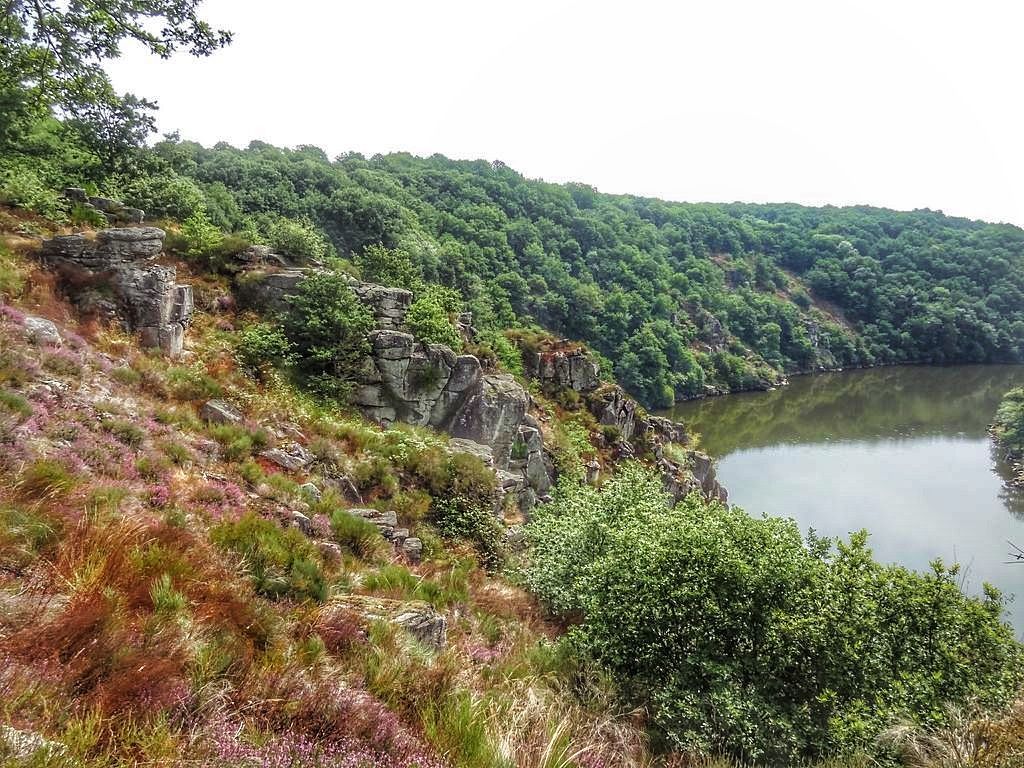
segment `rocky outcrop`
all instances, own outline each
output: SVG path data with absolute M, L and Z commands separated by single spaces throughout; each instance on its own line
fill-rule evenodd
M 358 595 L 345 595 L 334 598 L 324 611 L 337 610 L 351 610 L 367 621 L 384 621 L 400 627 L 424 646 L 439 651 L 446 646 L 447 619 L 427 603 L 419 601 L 405 601 Z
M 191 286 L 177 283 L 175 267 L 150 263 L 162 252 L 165 232 L 152 226 L 100 230 L 93 239 L 80 234 L 53 237 L 42 244 L 42 259 L 62 277 L 62 286 L 82 312 L 100 314 L 106 319 L 120 319 L 127 331 L 138 333 L 143 346 L 159 348 L 170 357 L 177 357 L 183 349 L 185 332 L 191 321 L 194 305 Z
M 89 196 L 83 188 L 69 187 L 64 190 L 64 196 L 71 202 L 94 211 L 102 217 L 102 219 L 124 224 L 141 224 L 144 218 L 144 211 L 137 208 L 126 206 L 123 202 L 109 198 L 97 196 Z
M 243 305 L 264 311 L 280 311 L 288 307 L 288 298 L 296 293 L 299 285 L 312 270 L 305 268 L 267 268 L 260 265 L 269 259 L 279 258 L 262 250 L 263 246 L 253 246 L 238 255 L 250 266 L 236 277 L 236 290 Z M 405 318 L 413 299 L 413 294 L 406 289 L 362 282 L 350 277 L 351 289 L 370 311 L 379 330 L 403 331 Z
M 406 315 L 413 299 L 412 292 L 401 288 L 384 286 L 376 284 L 354 281 L 351 288 L 372 313 L 378 328 L 388 330 L 403 330 Z
M 536 379 L 545 391 L 563 388 L 567 388 L 581 393 L 591 391 L 597 388 L 600 382 L 599 368 L 596 362 L 582 349 L 577 346 L 562 342 L 554 348 L 528 352 L 524 354 L 524 363 L 526 374 L 530 377 Z

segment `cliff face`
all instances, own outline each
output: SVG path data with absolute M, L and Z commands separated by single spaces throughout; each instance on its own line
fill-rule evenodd
M 399 422 L 435 428 L 476 445 L 468 450 L 482 456 L 498 472 L 502 487 L 515 496 L 517 507 L 527 512 L 536 499 L 544 500 L 556 477 L 550 449 L 546 449 L 535 403 L 521 384 L 510 374 L 485 371 L 474 355 L 457 354 L 447 346 L 420 342 L 405 327 L 405 317 L 414 297 L 410 291 L 352 280 L 352 289 L 373 313 L 377 327 L 370 335 L 371 354 L 364 362 L 353 400 L 367 418 L 383 425 Z M 567 390 L 575 392 L 600 425 L 611 428 L 592 438 L 616 460 L 638 458 L 656 465 L 663 477 L 665 489 L 677 499 L 696 489 L 709 498 L 727 499 L 727 493 L 716 480 L 713 462 L 706 455 L 685 448 L 688 438 L 685 428 L 664 418 L 649 416 L 621 387 L 602 383 L 597 363 L 580 345 L 562 341 L 538 351 L 524 350 L 525 373 L 550 395 Z M 301 269 L 256 269 L 243 273 L 238 280 L 243 297 L 254 306 L 283 308 L 307 272 Z M 601 471 L 599 461 L 588 467 L 588 478 L 595 482 Z M 678 447 L 670 457 L 665 450 L 671 443 Z
M 183 350 L 185 332 L 190 323 L 194 305 L 191 286 L 176 283 L 176 267 L 152 263 L 162 254 L 165 232 L 157 227 L 131 227 L 100 230 L 93 239 L 81 234 L 59 236 L 43 242 L 42 260 L 58 274 L 62 287 L 82 315 L 98 316 L 107 321 L 118 320 L 128 332 L 138 333 L 142 346 L 159 348 L 170 357 L 177 357 Z

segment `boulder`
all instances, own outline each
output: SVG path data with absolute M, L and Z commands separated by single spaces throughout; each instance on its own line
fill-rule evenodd
M 470 393 L 448 422 L 447 431 L 454 437 L 460 437 L 491 446 L 496 469 L 507 469 L 510 460 L 512 446 L 518 434 L 518 429 L 526 413 L 528 403 L 527 394 L 520 384 L 509 374 L 486 374 L 480 377 L 480 385 Z
M 313 462 L 314 456 L 299 444 L 293 442 L 277 447 L 262 451 L 259 455 L 269 461 L 290 471 L 297 471 L 303 469 Z
M 361 283 L 355 282 L 352 289 L 374 316 L 378 329 L 397 330 L 404 327 L 404 320 L 413 299 L 413 293 L 403 288 L 386 286 L 370 283 Z
M 218 399 L 214 399 L 204 403 L 199 412 L 200 417 L 208 422 L 220 424 L 231 424 L 240 423 L 243 418 L 242 414 L 234 405 L 224 400 Z
M 414 537 L 409 537 L 403 541 L 401 547 L 403 553 L 408 560 L 413 563 L 419 563 L 422 557 L 423 547 L 421 539 Z
M 35 316 L 26 316 L 23 322 L 23 328 L 26 338 L 33 344 L 60 347 L 62 343 L 62 337 L 55 323 L 47 319 Z
M 446 633 L 447 623 L 445 617 L 428 604 L 421 601 L 405 601 L 358 595 L 345 595 L 334 598 L 325 609 L 330 611 L 334 606 L 353 611 L 368 621 L 386 621 L 401 627 L 420 643 L 434 650 L 442 650 L 446 643 Z
M 129 227 L 100 230 L 96 236 L 96 254 L 109 262 L 124 261 L 131 261 L 155 257 L 161 253 L 166 233 L 161 229 L 154 227 Z
M 600 385 L 599 366 L 584 349 L 566 342 L 558 342 L 553 348 L 525 354 L 524 359 L 527 375 L 538 380 L 542 388 L 548 391 L 566 388 L 582 393 L 592 391 Z
M 299 486 L 299 491 L 301 492 L 314 502 L 319 502 L 322 497 L 322 492 L 318 486 L 311 482 L 306 482 Z
M 288 306 L 287 299 L 296 293 L 299 285 L 311 271 L 306 269 L 293 268 L 272 271 L 260 270 L 248 270 L 240 274 L 235 280 L 236 292 L 242 305 L 266 313 L 283 312 Z

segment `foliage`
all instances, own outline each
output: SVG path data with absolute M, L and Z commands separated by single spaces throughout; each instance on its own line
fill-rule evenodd
M 989 706 L 1005 703 L 1019 684 L 1020 649 L 1002 618 L 1003 598 L 990 586 L 982 599 L 966 597 L 958 586 L 958 569 L 935 562 L 930 573 L 920 574 L 874 562 L 862 531 L 845 543 L 813 538 L 804 543 L 794 522 L 778 518 L 753 519 L 737 508 L 706 502 L 694 495 L 670 511 L 655 475 L 637 465 L 628 465 L 600 490 L 563 481 L 554 503 L 539 507 L 527 531 L 534 548 L 526 580 L 555 612 L 583 620 L 573 634 L 575 642 L 646 700 L 655 722 L 670 741 L 684 748 L 728 753 L 740 759 L 784 763 L 866 748 L 888 723 L 905 712 L 925 723 L 941 724 L 944 702 L 975 699 Z
M 314 546 L 296 529 L 285 530 L 270 521 L 249 512 L 236 522 L 226 521 L 211 529 L 210 537 L 215 544 L 242 557 L 256 591 L 272 598 L 290 596 L 321 601 L 326 598 L 328 589 Z
M 305 260 L 320 261 L 328 255 L 328 244 L 322 235 L 307 222 L 282 218 L 277 218 L 272 221 L 267 230 L 266 239 L 271 248 L 278 252 L 301 261 Z
M 102 67 L 103 62 L 117 56 L 122 42 L 135 41 L 162 59 L 181 49 L 197 56 L 205 56 L 230 42 L 230 33 L 212 28 L 197 15 L 197 0 L 145 0 L 128 4 L 91 1 L 72 3 L 12 1 L 8 3 L 0 23 L 0 155 L 17 145 L 33 121 L 39 119 L 50 106 L 67 117 L 91 151 L 111 168 L 123 160 L 127 150 L 138 146 L 152 127 L 152 117 L 146 113 L 155 106 L 131 95 L 118 96 Z
M 17 167 L 5 170 L 0 167 L 0 202 L 26 209 L 55 221 L 63 221 L 66 215 L 65 204 L 58 194 L 42 180 L 36 172 L 27 168 Z
M 501 537 L 502 529 L 493 511 L 482 504 L 479 500 L 460 495 L 453 495 L 434 499 L 429 518 L 439 533 L 447 539 L 461 539 L 471 542 L 477 550 L 484 564 L 491 569 L 501 562 Z
M 223 233 L 209 221 L 205 213 L 201 210 L 197 210 L 181 224 L 181 232 L 187 244 L 187 255 L 192 258 L 209 259 L 217 253 L 224 241 Z
M 289 367 L 294 361 L 291 343 L 280 327 L 266 323 L 252 323 L 243 328 L 238 336 L 235 349 L 240 363 L 262 378 L 269 369 Z
M 360 254 L 356 255 L 354 260 L 363 280 L 389 286 L 398 286 L 415 291 L 422 284 L 422 275 L 407 251 L 401 248 L 389 249 L 377 243 L 366 246 Z
M 418 339 L 427 343 L 443 344 L 458 352 L 462 350 L 462 338 L 452 321 L 452 315 L 459 311 L 460 305 L 458 294 L 451 290 L 438 286 L 428 286 L 419 291 L 405 318 L 405 324 Z
M 298 367 L 322 394 L 338 393 L 352 380 L 369 350 L 367 335 L 373 326 L 372 316 L 351 290 L 345 277 L 336 273 L 321 272 L 308 275 L 299 285 L 297 294 L 291 299 L 283 320 L 283 330 L 299 356 Z
M 353 554 L 365 559 L 370 559 L 382 551 L 384 543 L 379 530 L 376 525 L 357 515 L 352 514 L 345 510 L 340 509 L 334 511 L 330 518 L 331 530 L 336 541 L 344 548 Z
M 993 426 L 996 438 L 1006 449 L 1011 456 L 1019 457 L 1024 455 L 1024 387 L 1018 387 L 1007 392 L 1000 404 L 996 414 Z

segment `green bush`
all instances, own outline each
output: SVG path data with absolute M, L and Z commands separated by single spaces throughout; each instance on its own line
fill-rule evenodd
M 205 213 L 205 196 L 198 184 L 190 178 L 181 176 L 171 171 L 141 174 L 134 178 L 122 191 L 122 197 L 127 204 L 144 210 L 149 219 L 168 218 L 180 221 L 184 221 L 196 215 Z
M 236 354 L 240 363 L 261 378 L 265 377 L 267 371 L 274 368 L 288 367 L 295 360 L 291 343 L 282 330 L 277 326 L 266 323 L 255 323 L 243 329 L 239 335 L 236 344 Z
M 211 530 L 211 539 L 218 546 L 239 555 L 257 591 L 271 599 L 287 596 L 323 601 L 327 596 L 328 588 L 314 547 L 305 536 L 293 528 L 285 529 L 252 513 L 248 513 L 238 521 L 220 523 Z
M 460 306 L 458 297 L 454 291 L 437 286 L 430 286 L 421 290 L 411 305 L 405 319 L 406 326 L 419 340 L 428 343 L 444 344 L 458 353 L 462 348 L 462 338 L 450 317 L 458 311 Z
M 330 515 L 332 532 L 336 541 L 349 552 L 363 559 L 371 559 L 383 551 L 384 541 L 377 526 L 361 517 L 340 509 L 335 511 Z
M 989 586 L 983 598 L 966 597 L 958 587 L 958 570 L 936 563 L 930 573 L 920 574 L 872 560 L 863 531 L 833 548 L 830 541 L 812 538 L 805 544 L 795 523 L 781 518 L 754 519 L 737 509 L 691 497 L 670 511 L 655 473 L 628 464 L 600 490 L 563 481 L 552 504 L 540 506 L 526 530 L 532 547 L 526 581 L 555 613 L 580 620 L 572 635 L 578 647 L 614 673 L 625 689 L 635 691 L 665 737 L 680 748 L 732 755 L 748 762 L 790 764 L 870 747 L 880 731 L 904 715 L 925 723 L 941 724 L 947 702 L 977 701 L 988 707 L 1002 704 L 1019 691 L 1021 650 L 1002 618 L 1003 599 Z
M 60 222 L 66 218 L 65 202 L 59 194 L 44 183 L 35 172 L 27 168 L 16 167 L 0 171 L 0 202 L 25 209 L 49 219 Z
M 191 258 L 200 259 L 209 264 L 218 256 L 224 241 L 224 234 L 210 222 L 204 211 L 198 210 L 182 222 L 181 233 L 185 240 L 187 249 L 186 253 Z
M 377 243 L 365 247 L 361 253 L 355 256 L 354 261 L 363 280 L 389 286 L 397 286 L 412 290 L 416 289 L 422 282 L 422 275 L 419 269 L 415 266 L 409 253 L 402 249 L 389 249 Z
M 328 254 L 328 244 L 324 237 L 308 222 L 300 221 L 284 218 L 277 218 L 269 226 L 266 237 L 267 242 L 274 251 L 291 257 L 298 260 L 323 260 Z
M 105 419 L 100 422 L 100 428 L 112 435 L 118 440 L 128 446 L 134 448 L 139 448 L 145 439 L 146 432 L 132 423 L 127 421 L 115 419 Z
M 336 396 L 341 395 L 358 371 L 369 351 L 367 335 L 374 325 L 372 315 L 353 293 L 345 277 L 337 273 L 319 272 L 308 275 L 299 285 L 297 294 L 292 297 L 283 319 L 283 330 L 297 352 L 297 365 L 313 388 L 325 395 Z
M 996 414 L 993 426 L 994 433 L 1000 444 L 1004 446 L 1011 456 L 1018 457 L 1024 454 L 1024 387 L 1018 387 L 1007 392 L 1001 402 Z
M 440 535 L 447 539 L 469 541 L 477 551 L 483 564 L 489 568 L 494 568 L 501 563 L 503 554 L 501 547 L 502 528 L 492 509 L 487 507 L 477 499 L 460 495 L 454 495 L 441 498 L 435 498 L 430 510 L 429 519 Z
M 235 462 L 248 458 L 254 452 L 266 448 L 269 444 L 269 435 L 264 429 L 251 430 L 240 425 L 232 424 L 218 424 L 209 426 L 207 432 L 221 447 L 222 456 L 225 460 Z

